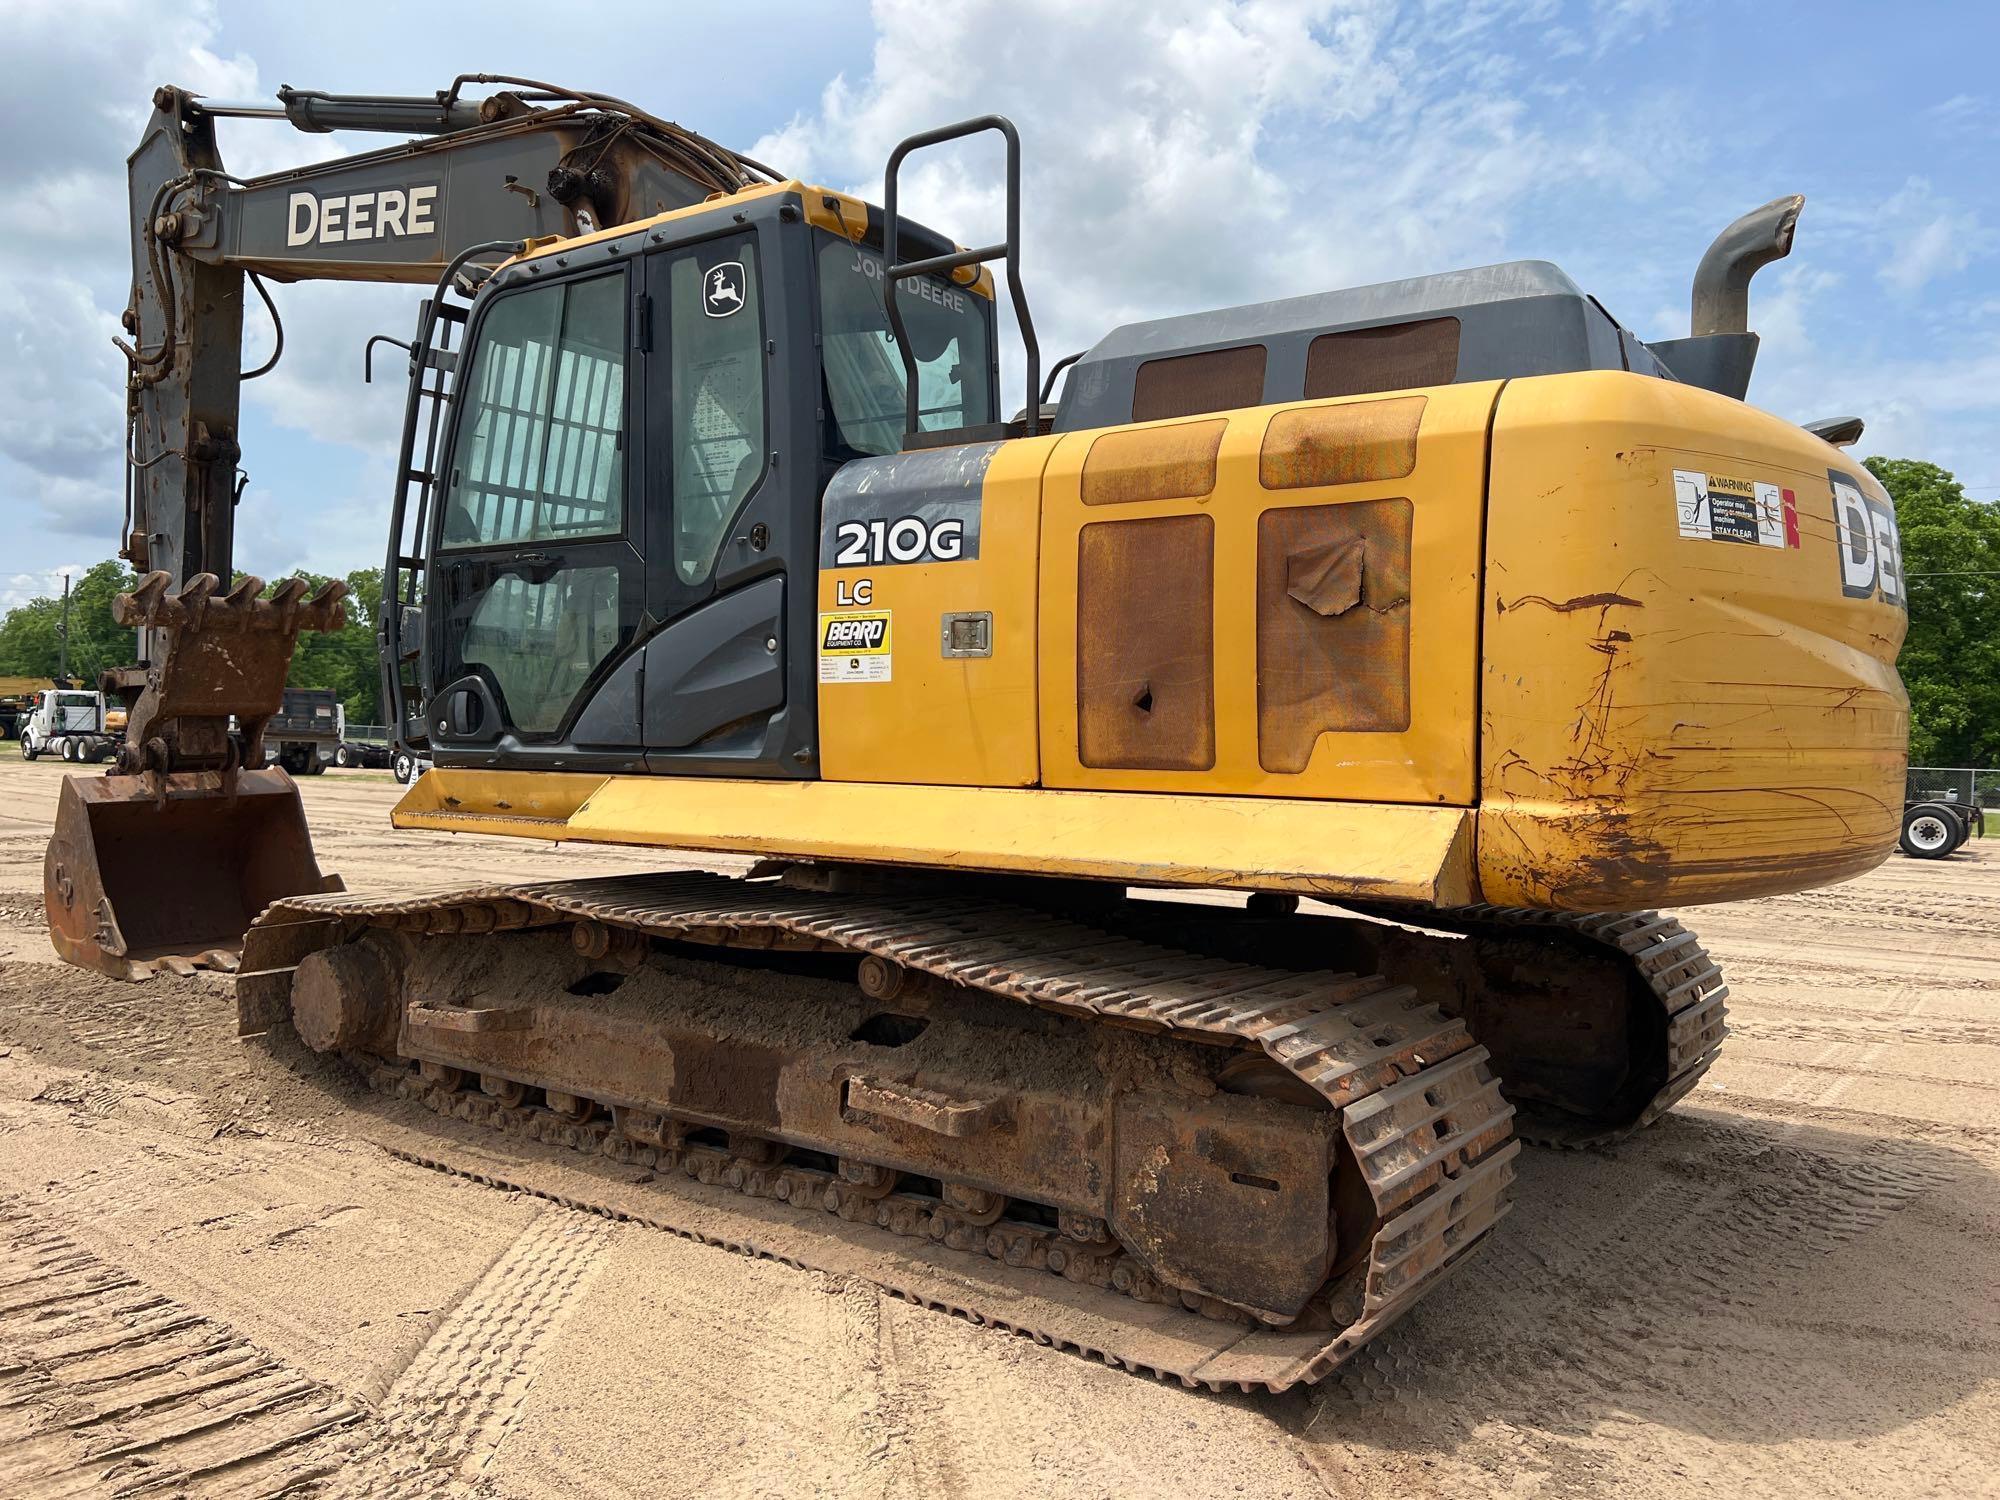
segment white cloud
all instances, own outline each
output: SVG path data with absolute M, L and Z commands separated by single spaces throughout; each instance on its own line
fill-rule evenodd
M 73 581 L 81 578 L 86 569 L 85 565 L 73 562 L 60 564 L 52 568 L 31 572 L 21 572 L 0 576 L 0 614 L 40 598 L 59 598 L 63 590 L 63 580 L 66 575 Z
M 2000 114 L 1990 99 L 1960 92 L 1923 110 L 1923 117 L 1933 123 L 1945 137 L 1979 137 L 2000 134 Z
M 123 362 L 109 342 L 118 325 L 81 284 L 64 278 L 41 285 L 0 277 L 0 323 L 6 356 L 0 359 L 0 453 L 38 473 L 57 477 L 90 467 L 115 452 L 121 425 L 119 385 Z
M 1641 40 L 1668 24 L 1674 8 L 1673 0 L 1591 0 L 1590 11 L 1599 55 L 1616 47 Z
M 1620 194 L 1648 191 L 1648 165 L 1586 114 L 1560 144 L 1529 124 L 1523 96 L 1536 85 L 1501 54 L 1501 29 L 1546 21 L 1543 3 L 1399 7 L 1386 0 L 1251 0 L 1227 7 L 1190 0 L 1110 0 L 1082 9 L 1054 0 L 934 6 L 919 0 L 878 0 L 872 69 L 863 79 L 835 78 L 813 110 L 758 142 L 752 153 L 879 201 L 881 166 L 897 140 L 917 130 L 987 111 L 1012 116 L 1023 134 L 1024 277 L 1047 361 L 1092 342 L 1121 321 L 1386 279 L 1503 256 L 1514 220 L 1537 193 L 1599 183 Z M 1004 200 L 997 143 L 972 143 L 914 157 L 903 173 L 903 202 L 912 216 L 970 244 L 999 237 Z
M 1868 429 L 1857 453 L 1931 457 L 1949 467 L 1964 461 L 1962 454 L 1992 451 L 1989 435 L 2000 429 L 2000 355 L 1981 345 L 1963 342 L 1933 346 L 1891 328 L 1887 346 L 1863 360 L 1845 358 L 1833 335 L 1847 320 L 1849 300 L 1842 275 L 1807 263 L 1764 274 L 1753 293 L 1753 321 L 1763 338 L 1752 402 L 1798 421 L 1859 414 Z
M 1976 214 L 1937 194 L 1927 180 L 1913 177 L 1880 207 L 1878 222 L 1889 246 L 1888 257 L 1877 273 L 1884 284 L 1902 295 L 1913 295 L 1937 277 L 1961 271 L 1990 249 L 1990 240 Z
M 142 0 L 14 0 L 0 20 L 0 54 L 9 57 L 9 88 L 0 95 L 0 133 L 23 148 L 0 154 L 0 188 L 15 207 L 17 232 L 0 241 L 0 457 L 7 463 L 16 512 L 44 530 L 93 535 L 111 552 L 119 532 L 124 363 L 111 344 L 130 281 L 124 157 L 139 139 L 155 82 L 164 77 L 231 94 L 254 85 L 255 65 L 212 49 L 217 24 L 212 3 L 160 6 Z
M 376 350 L 373 384 L 363 384 L 363 350 L 368 337 L 379 332 L 407 341 L 413 332 L 423 288 L 327 282 L 287 284 L 266 283 L 284 322 L 286 347 L 278 365 L 268 374 L 242 387 L 244 403 L 257 406 L 281 427 L 379 456 L 393 457 L 399 441 L 406 388 L 406 362 L 400 351 L 386 347 Z M 261 364 L 270 352 L 269 317 L 253 290 L 246 290 L 244 362 L 247 369 Z

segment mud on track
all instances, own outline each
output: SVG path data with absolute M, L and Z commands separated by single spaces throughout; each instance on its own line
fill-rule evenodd
M 1734 1034 L 1701 1090 L 1657 1130 L 1610 1153 L 1523 1153 L 1516 1208 L 1482 1255 L 1342 1382 L 1281 1398 L 1210 1397 L 1148 1382 L 882 1296 L 868 1286 L 727 1252 L 402 1160 L 396 1150 L 476 1167 L 490 1139 L 368 1094 L 290 1042 L 236 1043 L 227 988 L 209 978 L 126 987 L 51 965 L 35 894 L 60 768 L 0 757 L 0 1467 L 9 1493 L 884 1495 L 1977 1494 L 2000 1481 L 2000 859 L 1995 847 L 1940 863 L 1901 860 L 1832 892 L 1681 913 L 1726 965 Z M 647 868 L 626 853 L 394 834 L 385 820 L 397 790 L 385 775 L 329 773 L 303 788 L 324 862 L 359 890 Z

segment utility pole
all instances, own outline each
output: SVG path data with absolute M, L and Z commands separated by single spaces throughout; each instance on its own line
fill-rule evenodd
M 70 592 L 70 575 L 66 571 L 63 575 L 63 589 L 62 608 L 58 633 L 59 653 L 58 680 L 66 685 L 69 679 L 68 666 L 68 651 Z

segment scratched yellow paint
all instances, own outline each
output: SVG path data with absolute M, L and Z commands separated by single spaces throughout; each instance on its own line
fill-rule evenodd
M 1612 372 L 1510 381 L 1497 406 L 1486 534 L 1478 871 L 1489 901 L 1594 910 L 1718 900 L 1825 884 L 1875 866 L 1892 848 L 1899 828 L 1907 741 L 1907 699 L 1893 665 L 1907 619 L 1891 602 L 1844 596 L 1829 470 L 1838 470 L 1887 503 L 1875 480 L 1849 456 L 1774 416 L 1692 387 Z M 1794 492 L 1799 546 L 1795 548 L 1681 537 L 1677 523 L 1674 469 L 1768 482 Z

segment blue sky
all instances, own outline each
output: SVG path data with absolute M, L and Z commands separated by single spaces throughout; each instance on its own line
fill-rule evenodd
M 1026 147 L 1026 278 L 1046 350 L 1068 353 L 1124 320 L 1519 257 L 1554 259 L 1646 338 L 1686 332 L 1688 278 L 1709 237 L 1738 213 L 1788 191 L 1808 196 L 1793 257 L 1757 280 L 1751 317 L 1766 339 L 1752 400 L 1795 420 L 1858 413 L 1870 424 L 1860 452 L 1935 458 L 1987 497 L 2000 497 L 2000 118 L 2000 5 L 1686 4 L 1669 0 L 1476 0 L 1466 4 L 987 0 L 958 4 L 647 6 L 571 3 L 554 29 L 545 5 L 487 4 L 474 25 L 443 9 L 351 3 L 335 8 L 101 0 L 13 0 L 0 17 L 0 46 L 22 84 L 0 106 L 15 227 L 0 255 L 0 534 L 0 606 L 46 589 L 53 569 L 100 559 L 115 549 L 121 362 L 108 345 L 127 286 L 122 169 L 156 83 L 174 81 L 219 96 L 267 95 L 281 83 L 351 92 L 430 92 L 461 71 L 519 72 L 623 95 L 801 175 L 879 198 L 880 163 L 898 137 L 930 124 L 997 109 L 1020 122 Z M 414 291 L 317 285 L 278 288 L 291 342 L 279 373 L 247 389 L 239 563 L 270 575 L 301 565 L 332 572 L 379 561 L 400 393 L 360 385 L 360 345 L 369 332 L 407 333 Z M 994 153 L 971 148 L 923 167 L 910 184 L 913 212 L 967 242 L 997 229 L 1000 202 Z M 340 141 L 246 123 L 222 138 L 232 170 L 261 172 L 343 148 Z M 261 358 L 261 314 L 251 314 L 249 346 Z

